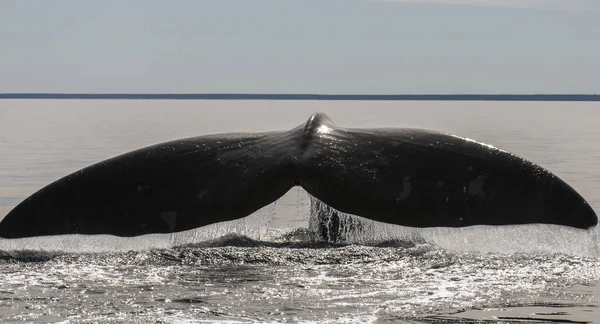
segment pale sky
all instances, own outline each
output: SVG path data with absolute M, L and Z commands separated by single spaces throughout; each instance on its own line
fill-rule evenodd
M 303 93 L 344 94 L 567 93 L 600 94 L 600 0 L 249 0 L 181 1 L 127 0 L 0 0 L 0 92 L 137 93 Z

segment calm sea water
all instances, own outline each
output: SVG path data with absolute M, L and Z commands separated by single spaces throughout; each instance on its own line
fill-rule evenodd
M 0 240 L 0 317 L 4 322 L 127 323 L 267 322 L 320 323 L 429 323 L 600 322 L 600 243 L 597 229 L 586 231 L 543 225 L 491 227 L 479 226 L 461 229 L 413 229 L 365 221 L 362 232 L 348 233 L 345 244 L 333 245 L 309 242 L 309 199 L 303 191 L 293 188 L 286 196 L 245 219 L 172 235 L 152 235 L 127 239 L 108 236 L 64 236 L 17 240 Z M 523 156 L 551 170 L 574 187 L 600 212 L 600 103 L 561 102 L 257 101 L 84 100 L 0 100 L 0 218 L 32 192 L 63 176 L 90 164 L 140 147 L 177 138 L 212 133 L 285 129 L 302 124 L 314 111 L 326 112 L 341 127 L 405 127 L 434 129 L 476 139 Z

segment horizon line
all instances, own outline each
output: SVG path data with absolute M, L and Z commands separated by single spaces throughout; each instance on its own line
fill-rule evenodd
M 0 93 L 0 99 L 128 99 L 132 100 L 155 99 L 188 100 L 374 100 L 388 100 L 392 101 L 413 100 L 451 100 L 476 101 L 480 100 L 487 101 L 600 101 L 600 95 L 596 94 L 328 94 L 292 93 L 170 93 L 54 93 L 50 92 L 28 93 L 18 93 Z

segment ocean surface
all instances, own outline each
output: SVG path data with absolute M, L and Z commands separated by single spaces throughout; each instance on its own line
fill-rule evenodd
M 0 239 L 0 322 L 9 323 L 457 323 L 600 323 L 600 241 L 598 229 L 580 230 L 548 225 L 480 226 L 458 229 L 414 229 L 357 219 L 359 230 L 345 232 L 341 244 L 314 242 L 310 224 L 310 199 L 302 189 L 293 189 L 281 199 L 245 218 L 172 235 L 150 235 L 134 238 L 73 235 L 12 240 Z M 178 138 L 225 132 L 249 132 L 288 129 L 304 123 L 313 112 L 325 112 L 337 125 L 351 127 L 403 127 L 433 129 L 475 139 L 528 158 L 555 173 L 581 193 L 596 210 L 600 212 L 600 102 L 439 101 L 147 100 L 115 100 L 1 99 L 0 104 L 0 218 L 29 195 L 54 180 L 93 163 L 141 147 Z

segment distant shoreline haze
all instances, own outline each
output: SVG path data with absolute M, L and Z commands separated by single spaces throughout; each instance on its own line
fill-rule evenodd
M 374 100 L 407 101 L 405 100 L 433 101 L 438 100 L 453 101 L 600 101 L 600 95 L 592 94 L 433 94 L 391 95 L 341 94 L 230 94 L 222 93 L 194 94 L 135 94 L 119 93 L 105 94 L 83 93 L 0 93 L 0 99 L 126 99 L 139 100 L 156 99 L 187 100 Z

